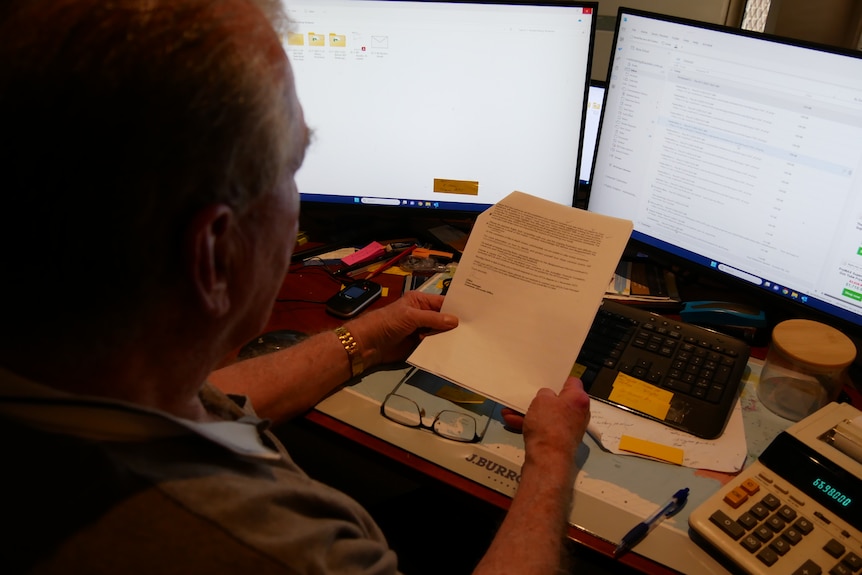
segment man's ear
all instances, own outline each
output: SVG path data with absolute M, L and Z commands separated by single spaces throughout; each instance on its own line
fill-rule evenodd
M 205 311 L 215 317 L 221 317 L 226 314 L 230 307 L 229 284 L 228 278 L 230 254 L 233 250 L 233 228 L 235 224 L 235 214 L 229 206 L 222 204 L 215 204 L 201 209 L 195 216 L 189 228 L 186 245 L 187 253 L 186 261 L 187 271 L 193 281 L 195 293 Z

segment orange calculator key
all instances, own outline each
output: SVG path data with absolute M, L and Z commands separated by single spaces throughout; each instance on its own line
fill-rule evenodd
M 737 487 L 728 492 L 724 497 L 724 502 L 731 506 L 731 507 L 735 509 L 742 505 L 748 498 L 748 494 L 742 489 Z
M 740 486 L 747 494 L 752 495 L 756 494 L 760 488 L 759 484 L 751 478 L 744 480 Z

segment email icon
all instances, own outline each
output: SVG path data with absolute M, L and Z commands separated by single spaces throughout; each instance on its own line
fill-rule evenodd
M 342 35 L 331 33 L 329 35 L 329 42 L 331 47 L 346 47 L 346 39 L 345 35 Z
M 372 49 L 388 49 L 388 36 L 382 35 L 371 35 L 371 43 L 370 45 Z
M 312 46 L 325 46 L 325 39 L 324 35 L 310 32 L 308 33 L 309 45 Z

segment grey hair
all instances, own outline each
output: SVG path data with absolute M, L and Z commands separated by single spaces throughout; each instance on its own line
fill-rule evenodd
M 102 333 L 108 327 L 139 322 L 164 290 L 173 289 L 181 270 L 180 237 L 192 216 L 204 206 L 226 202 L 242 216 L 256 200 L 273 189 L 287 156 L 285 90 L 291 81 L 277 31 L 287 26 L 278 0 L 10 0 L 0 10 L 0 180 L 6 220 L 0 228 L 0 260 L 4 267 L 0 301 L 0 329 L 4 340 L 22 336 L 22 330 L 58 330 L 65 324 Z

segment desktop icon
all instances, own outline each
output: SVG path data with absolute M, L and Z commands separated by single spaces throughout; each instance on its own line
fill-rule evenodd
M 325 39 L 324 35 L 311 32 L 308 33 L 309 45 L 312 46 L 321 46 L 319 47 L 325 46 Z
M 387 49 L 389 46 L 389 37 L 385 35 L 372 35 L 370 45 L 372 49 Z
M 329 43 L 331 47 L 346 47 L 346 36 L 332 33 L 329 33 Z
M 287 35 L 287 46 L 305 46 L 305 40 L 304 35 L 300 33 L 296 33 L 288 32 Z

